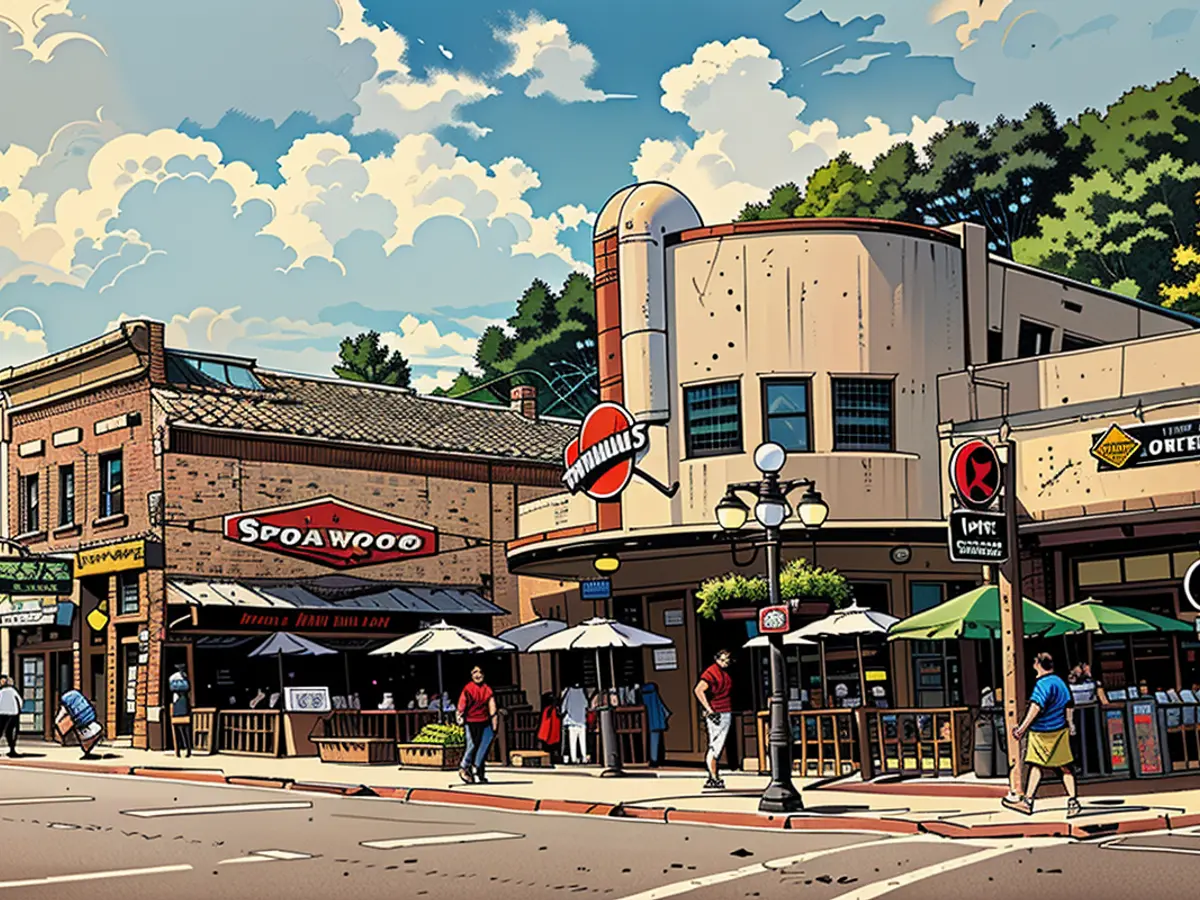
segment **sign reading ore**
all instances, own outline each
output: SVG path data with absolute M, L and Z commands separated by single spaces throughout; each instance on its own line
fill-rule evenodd
M 226 540 L 268 551 L 311 561 L 333 568 L 343 569 L 431 556 L 438 553 L 437 531 L 431 527 L 358 507 L 332 497 L 326 497 L 306 502 L 225 516 L 223 532 Z
M 1098 460 L 1098 471 L 1113 471 L 1165 464 L 1200 460 L 1200 418 L 1126 426 L 1111 425 L 1107 430 L 1093 435 L 1092 456 Z

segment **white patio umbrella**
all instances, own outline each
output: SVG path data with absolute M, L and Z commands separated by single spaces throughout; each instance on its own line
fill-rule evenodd
M 600 649 L 609 649 L 610 663 L 611 688 L 616 688 L 615 665 L 612 652 L 612 648 L 637 648 L 673 645 L 673 641 L 666 637 L 609 619 L 597 617 L 585 621 L 578 625 L 561 630 L 538 640 L 528 647 L 528 652 L 536 653 L 575 650 L 594 650 L 596 655 L 597 677 L 597 687 L 600 688 L 601 672 Z
M 439 704 L 439 720 L 444 719 L 444 697 L 442 655 L 446 653 L 480 653 L 514 651 L 518 648 L 514 644 L 483 633 L 452 625 L 443 621 L 432 626 L 396 639 L 381 647 L 370 651 L 370 655 L 386 655 L 435 654 L 437 661 Z
M 323 656 L 335 654 L 337 651 L 297 635 L 280 631 L 272 635 L 250 652 L 249 657 L 264 657 L 275 656 L 277 660 L 280 689 L 280 705 L 284 709 L 284 695 L 283 656 Z M 347 693 L 349 696 L 349 685 L 347 676 Z
M 859 606 L 856 601 L 850 606 L 836 611 L 824 618 L 804 626 L 792 633 L 803 638 L 815 638 L 821 641 L 821 660 L 823 688 L 828 702 L 828 682 L 825 661 L 824 640 L 833 637 L 855 637 L 857 652 L 861 703 L 866 706 L 865 677 L 861 641 L 863 635 L 884 635 L 899 619 L 887 614 Z
M 794 646 L 798 648 L 804 646 L 811 646 L 818 643 L 799 636 L 794 632 L 786 633 L 783 640 L 784 646 Z M 769 649 L 769 635 L 760 634 L 743 644 L 743 648 L 750 649 Z M 803 698 L 803 684 L 801 650 L 797 649 L 797 670 L 798 688 L 802 700 Z
M 566 623 L 560 620 L 539 618 L 506 630 L 500 633 L 497 637 L 513 644 L 519 652 L 525 653 L 529 651 L 530 646 L 543 638 L 561 632 L 568 627 Z M 539 661 L 538 668 L 538 698 L 540 703 L 543 685 L 541 666 Z

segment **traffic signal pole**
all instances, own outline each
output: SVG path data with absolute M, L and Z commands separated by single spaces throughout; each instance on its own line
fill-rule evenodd
M 1010 795 L 1015 798 L 1023 794 L 1023 765 L 1020 742 L 1014 738 L 1014 731 L 1021 720 L 1021 711 L 1025 696 L 1025 675 L 1024 632 L 1017 517 L 1017 450 L 1015 441 L 1007 440 L 1004 445 L 1006 450 L 1004 465 L 1004 494 L 1003 498 L 1009 559 L 999 567 L 999 593 L 1002 655 L 1003 659 L 1003 700 L 1006 729 Z

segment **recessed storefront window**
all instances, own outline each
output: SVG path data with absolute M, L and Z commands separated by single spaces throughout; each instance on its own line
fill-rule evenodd
M 1171 580 L 1171 559 L 1169 553 L 1125 558 L 1125 580 L 1129 582 L 1136 582 L 1166 580 Z
M 891 451 L 894 447 L 893 424 L 893 382 L 885 379 L 853 379 L 837 378 L 832 380 L 833 398 L 833 435 L 835 451 Z
M 25 475 L 19 477 L 19 533 L 26 534 L 37 533 L 40 529 L 40 513 L 39 476 L 35 474 Z
M 810 406 L 810 382 L 807 378 L 783 381 L 767 381 L 763 385 L 764 421 L 765 440 L 777 443 L 790 452 L 807 452 L 811 450 Z
M 1077 565 L 1077 584 L 1082 587 L 1087 586 L 1111 584 L 1119 584 L 1122 580 L 1120 559 L 1109 559 L 1106 560 L 1080 561 Z
M 75 481 L 73 465 L 59 466 L 58 473 L 59 494 L 58 499 L 58 523 L 61 528 L 75 523 Z
M 124 512 L 123 491 L 123 470 L 122 455 L 120 451 L 113 453 L 100 455 L 100 517 L 106 517 L 119 515 Z
M 684 387 L 685 426 L 688 456 L 702 456 L 738 452 L 743 449 L 739 382 L 731 382 Z

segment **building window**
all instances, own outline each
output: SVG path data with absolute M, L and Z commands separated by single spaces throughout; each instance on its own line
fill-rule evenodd
M 1078 335 L 1067 332 L 1064 332 L 1061 350 L 1065 352 L 1100 346 L 1101 342 L 1091 338 Z
M 987 363 L 1000 362 L 1003 358 L 1003 332 L 998 330 L 993 330 L 989 329 L 986 336 L 987 340 Z
M 910 584 L 911 615 L 936 607 L 943 602 L 944 593 L 944 586 L 940 583 L 921 583 L 915 582 Z
M 743 449 L 739 382 L 717 383 L 684 388 L 685 425 L 687 452 L 689 457 L 739 452 Z
M 19 476 L 19 506 L 18 513 L 19 517 L 18 530 L 19 534 L 32 534 L 40 531 L 40 514 L 39 475 L 35 474 Z
M 123 572 L 118 574 L 118 610 L 120 615 L 136 615 L 139 611 L 139 574 L 135 572 Z
M 124 514 L 123 471 L 122 453 L 118 452 L 100 455 L 100 510 L 99 514 L 101 518 Z
M 771 381 L 763 383 L 764 426 L 765 440 L 777 443 L 790 452 L 807 452 L 811 450 L 810 407 L 810 381 L 805 379 L 786 381 Z
M 891 380 L 875 379 L 833 379 L 833 442 L 835 451 L 891 451 L 893 447 L 893 384 Z
M 1051 327 L 1027 320 L 1021 319 L 1018 336 L 1018 358 L 1028 358 L 1051 353 L 1051 340 L 1054 332 Z
M 59 528 L 75 524 L 75 481 L 73 465 L 65 465 L 58 468 L 58 522 Z

